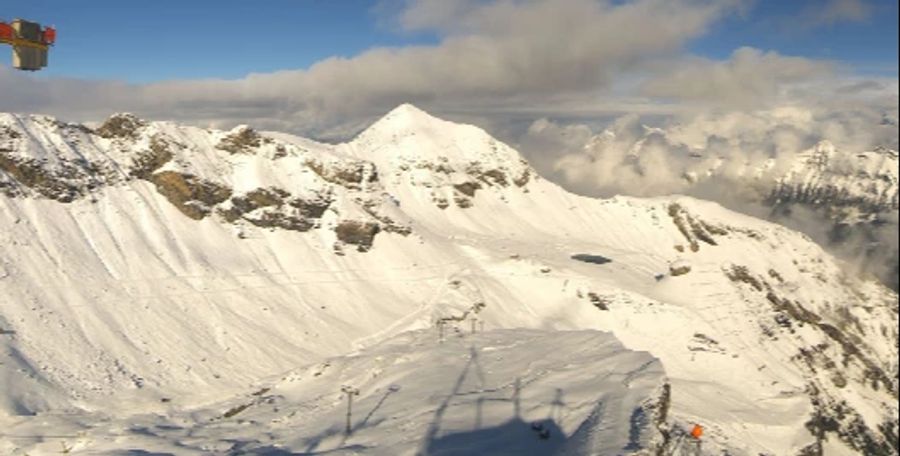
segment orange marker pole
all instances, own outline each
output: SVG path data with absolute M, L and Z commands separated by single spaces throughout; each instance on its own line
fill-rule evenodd
M 691 436 L 698 440 L 700 440 L 701 437 L 703 433 L 703 428 L 699 424 L 695 424 L 691 432 Z

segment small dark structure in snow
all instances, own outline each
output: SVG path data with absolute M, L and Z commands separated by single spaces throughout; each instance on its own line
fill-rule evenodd
M 674 262 L 669 265 L 670 273 L 673 276 L 678 276 L 686 274 L 691 271 L 691 265 L 685 261 L 680 260 Z
M 605 264 L 612 262 L 612 260 L 608 258 L 599 255 L 589 254 L 575 254 L 571 256 L 572 259 L 588 263 L 596 264 L 600 265 Z

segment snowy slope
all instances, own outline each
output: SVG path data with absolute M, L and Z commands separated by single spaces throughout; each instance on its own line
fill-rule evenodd
M 246 127 L 222 132 L 115 116 L 95 131 L 44 117 L 0 115 L 0 341 L 4 357 L 0 369 L 0 419 L 29 429 L 42 414 L 105 412 L 112 420 L 140 411 L 168 416 L 245 396 L 265 378 L 355 351 L 378 357 L 365 349 L 413 330 L 479 326 L 488 338 L 517 338 L 497 329 L 598 330 L 609 332 L 628 349 L 646 352 L 659 361 L 672 391 L 666 426 L 682 427 L 697 421 L 707 426 L 706 449 L 734 454 L 795 454 L 822 446 L 830 454 L 897 454 L 889 442 L 897 430 L 897 296 L 880 285 L 846 276 L 831 257 L 801 234 L 688 197 L 591 199 L 574 195 L 539 177 L 517 152 L 475 127 L 440 120 L 404 104 L 347 144 L 327 145 L 282 134 L 256 132 Z M 554 351 L 562 364 L 576 358 L 578 344 L 566 338 Z M 446 395 L 447 384 L 425 380 L 415 386 Z M 300 449 L 304 441 L 281 436 L 270 444 Z M 585 379 L 565 378 L 559 388 L 581 388 Z M 392 430 L 366 430 L 370 444 Z M 332 427 L 337 411 L 317 417 Z M 283 407 L 297 407 L 308 398 L 301 394 Z M 583 396 L 598 401 L 607 387 Z M 634 401 L 645 401 L 650 393 L 642 389 Z M 575 424 L 560 427 L 571 438 Z M 535 361 L 549 357 L 538 350 Z
M 712 129 L 688 127 L 684 125 L 672 125 L 662 128 L 644 126 L 633 131 L 618 125 L 567 146 L 565 139 L 558 148 L 572 151 L 558 160 L 556 166 L 572 184 L 643 196 L 664 194 L 674 190 L 711 199 L 726 206 L 762 217 L 808 234 L 834 255 L 847 262 L 858 273 L 871 274 L 896 291 L 900 289 L 897 239 L 898 223 L 898 152 L 886 146 L 857 149 L 845 144 L 840 147 L 825 139 L 806 147 L 794 142 L 780 143 L 775 129 L 764 140 L 742 129 L 743 122 L 727 122 Z M 547 121 L 534 125 L 534 133 L 541 135 L 553 130 Z
M 11 428 L 18 435 L 39 435 L 53 432 L 72 436 L 64 444 L 70 449 L 98 451 L 132 448 L 183 455 L 235 452 L 266 455 L 277 450 L 314 454 L 351 454 L 408 455 L 424 453 L 439 455 L 466 454 L 540 455 L 555 454 L 613 454 L 653 450 L 663 439 L 656 426 L 665 408 L 665 375 L 659 362 L 645 353 L 627 351 L 610 335 L 592 331 L 556 332 L 525 330 L 500 330 L 470 335 L 451 335 L 441 344 L 430 330 L 405 334 L 357 355 L 328 359 L 263 381 L 233 399 L 183 411 L 171 408 L 164 417 L 138 414 L 128 417 L 125 429 L 103 411 L 52 417 L 42 423 L 24 422 Z M 344 385 L 360 391 L 353 399 L 350 420 L 352 433 L 346 434 L 346 397 L 339 388 Z M 36 439 L 16 443 L 40 451 L 57 452 L 61 443 Z M 560 350 L 572 353 L 564 358 L 553 355 Z

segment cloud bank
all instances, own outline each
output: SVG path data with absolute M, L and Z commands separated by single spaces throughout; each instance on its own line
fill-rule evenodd
M 177 81 L 145 85 L 36 78 L 0 69 L 0 98 L 3 111 L 42 112 L 75 119 L 95 118 L 111 111 L 129 110 L 143 116 L 217 124 L 246 122 L 289 130 L 322 133 L 346 121 L 370 118 L 406 101 L 439 111 L 474 111 L 487 109 L 550 106 L 609 92 L 617 78 L 630 71 L 639 71 L 648 59 L 678 54 L 687 41 L 704 33 L 709 26 L 736 5 L 732 0 L 638 0 L 630 2 L 583 0 L 501 0 L 488 2 L 467 0 L 419 0 L 406 2 L 393 19 L 405 30 L 433 32 L 441 36 L 439 45 L 372 49 L 351 58 L 329 58 L 306 69 L 251 75 L 239 80 L 211 80 Z

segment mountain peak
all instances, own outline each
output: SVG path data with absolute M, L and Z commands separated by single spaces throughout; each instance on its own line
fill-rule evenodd
M 409 103 L 404 103 L 393 109 L 362 132 L 353 142 L 359 145 L 375 145 L 396 144 L 402 142 L 428 143 L 436 151 L 446 153 L 449 145 L 454 144 L 463 149 L 470 149 L 476 145 L 494 144 L 498 141 L 480 127 L 464 123 L 459 123 L 439 118 Z M 421 153 L 423 148 L 419 147 Z
M 389 156 L 393 158 L 404 157 L 408 161 L 433 159 L 448 163 L 463 165 L 478 163 L 507 168 L 516 168 L 527 167 L 518 152 L 499 141 L 484 130 L 473 125 L 445 120 L 434 116 L 409 103 L 404 103 L 392 110 L 360 134 L 352 143 L 357 150 L 364 151 L 359 157 L 378 161 L 378 155 Z
M 472 206 L 472 199 L 478 189 L 521 189 L 538 176 L 517 151 L 493 137 L 482 129 L 472 125 L 439 119 L 410 104 L 402 104 L 377 121 L 352 141 L 340 148 L 349 155 L 373 162 L 380 172 L 395 177 L 386 181 L 387 188 L 393 192 L 404 191 L 416 187 L 430 196 L 437 207 L 446 208 L 454 201 L 460 209 Z
M 374 130 L 394 132 L 407 131 L 413 131 L 423 129 L 429 129 L 449 122 L 440 119 L 409 103 L 403 103 L 386 114 L 372 125 L 368 130 Z
M 391 116 L 391 115 L 398 116 L 418 116 L 422 117 L 435 118 L 423 110 L 414 105 L 410 103 L 402 103 L 392 110 L 386 115 Z

